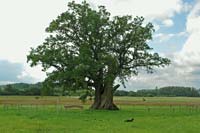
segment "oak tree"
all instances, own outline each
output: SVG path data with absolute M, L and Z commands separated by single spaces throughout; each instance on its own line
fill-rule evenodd
M 32 48 L 27 58 L 31 66 L 42 65 L 44 71 L 54 68 L 52 72 L 47 73 L 47 77 L 45 83 L 50 86 L 59 86 L 71 90 L 82 89 L 95 90 L 95 97 L 93 105 L 90 107 L 93 109 L 104 109 L 115 110 L 119 108 L 113 103 L 113 93 L 120 85 L 114 83 L 117 78 L 124 86 L 124 81 L 131 76 L 136 76 L 140 69 L 144 69 L 148 72 L 152 72 L 155 67 L 163 67 L 170 63 L 169 59 L 160 57 L 158 53 L 154 53 L 151 47 L 146 43 L 152 39 L 152 35 L 154 31 L 153 26 L 151 23 L 144 24 L 144 18 L 142 17 L 120 16 L 111 17 L 109 13 L 104 6 L 99 6 L 98 9 L 94 9 L 85 1 L 80 4 L 73 1 L 68 3 L 68 7 L 67 11 L 63 13 L 50 23 L 46 30 L 50 35 L 45 39 L 44 43 L 40 45 L 36 48 Z

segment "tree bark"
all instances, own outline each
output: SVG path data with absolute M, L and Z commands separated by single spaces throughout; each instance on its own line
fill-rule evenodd
M 93 105 L 92 104 L 91 109 L 98 109 L 101 103 L 101 92 L 100 88 L 96 88 L 95 91 L 95 97 Z
M 119 85 L 113 86 L 114 84 L 114 82 L 117 76 L 117 65 L 116 60 L 115 60 L 111 57 L 108 56 L 106 59 L 107 61 L 106 63 L 108 67 L 106 72 L 103 74 L 103 69 L 100 70 L 100 74 L 98 79 L 99 79 L 96 83 L 97 86 L 95 88 L 95 99 L 93 105 L 92 104 L 91 109 L 97 109 L 114 110 L 119 110 L 119 108 L 114 104 L 113 99 L 113 94 L 115 90 L 119 87 Z M 104 77 L 102 76 L 104 75 Z
M 111 87 L 107 87 L 109 88 L 103 88 L 105 89 L 101 88 L 95 89 L 95 97 L 93 105 L 92 104 L 91 109 L 98 109 L 113 110 L 119 110 L 119 108 L 114 104 L 113 99 L 113 88 Z

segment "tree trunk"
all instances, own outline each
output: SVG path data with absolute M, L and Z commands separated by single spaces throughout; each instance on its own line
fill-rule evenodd
M 95 87 L 95 99 L 93 105 L 92 104 L 91 109 L 97 109 L 114 110 L 119 110 L 119 109 L 113 102 L 113 94 L 115 90 L 119 87 L 119 85 L 113 86 L 114 84 L 114 82 L 117 76 L 117 61 L 110 56 L 108 56 L 108 57 L 104 59 L 106 60 L 105 64 L 107 64 L 107 72 L 103 73 L 103 69 L 101 69 L 99 73 L 100 73 L 99 77 L 97 82 L 95 82 L 96 86 Z
M 93 105 L 92 104 L 91 109 L 98 109 L 101 103 L 101 92 L 100 88 L 96 88 L 95 91 L 95 97 Z
M 91 109 L 98 109 L 113 110 L 119 110 L 119 108 L 114 104 L 113 99 L 113 91 L 112 87 L 108 87 L 110 88 L 98 89 L 96 89 L 95 92 L 95 99 L 93 105 L 92 104 Z

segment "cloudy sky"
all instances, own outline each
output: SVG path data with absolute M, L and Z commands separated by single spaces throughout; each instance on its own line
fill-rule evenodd
M 132 77 L 127 84 L 127 88 L 130 90 L 142 89 L 147 88 L 152 88 L 170 85 L 176 85 L 191 86 L 200 88 L 200 0 L 125 0 L 87 0 L 94 8 L 98 5 L 105 5 L 112 15 L 124 15 L 143 16 L 146 18 L 146 22 L 152 22 L 156 30 L 153 36 L 153 40 L 148 44 L 163 56 L 170 58 L 172 60 L 172 64 L 168 67 L 164 69 L 156 69 L 155 74 L 145 74 L 143 72 L 136 77 Z M 67 9 L 67 4 L 70 0 L 0 0 L 0 76 L 0 84 L 12 83 L 19 82 L 34 83 L 45 79 L 45 73 L 41 72 L 41 67 L 30 68 L 26 61 L 26 57 L 31 47 L 36 47 L 43 42 L 44 39 L 47 35 L 44 30 L 52 20 Z M 76 0 L 79 2 L 82 0 Z

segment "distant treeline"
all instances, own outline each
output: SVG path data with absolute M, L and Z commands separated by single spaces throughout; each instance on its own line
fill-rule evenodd
M 42 89 L 42 83 L 31 84 L 21 83 L 15 83 L 17 84 L 1 85 L 0 88 L 0 95 L 31 95 L 35 96 L 42 95 L 55 96 L 59 95 L 72 96 L 79 96 L 83 95 L 83 93 L 87 92 L 86 90 L 70 91 L 61 91 L 57 88 L 55 89 L 45 90 L 47 89 Z M 116 96 L 126 96 L 145 97 L 164 96 L 169 97 L 181 96 L 192 97 L 200 97 L 200 90 L 196 89 L 192 87 L 183 87 L 173 86 L 169 86 L 167 87 L 152 89 L 145 89 L 136 91 L 132 91 L 118 90 L 113 94 Z M 94 91 L 90 94 L 94 95 Z
M 192 87 L 183 87 L 173 86 L 169 86 L 167 87 L 160 88 L 158 89 L 159 88 L 153 89 L 146 89 L 135 91 L 137 92 L 132 91 L 118 90 L 115 92 L 115 96 L 136 96 L 149 97 L 160 96 L 173 97 L 178 96 L 195 97 L 199 97 L 200 95 L 200 90 L 198 90 Z
M 36 96 L 42 95 L 49 96 L 56 96 L 60 95 L 71 96 L 79 96 L 88 91 L 83 90 L 71 91 L 63 91 L 59 88 L 54 88 L 48 89 L 50 88 L 44 88 L 42 83 L 31 84 L 23 83 L 14 83 L 16 84 L 0 85 L 0 95 L 13 95 Z
M 12 84 L 4 85 L 0 86 L 0 95 L 41 95 L 41 91 L 42 83 L 31 84 L 21 83 L 15 83 L 17 84 Z

